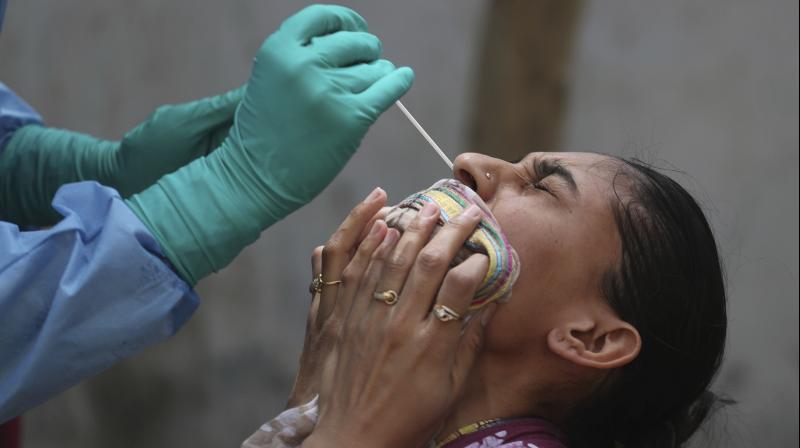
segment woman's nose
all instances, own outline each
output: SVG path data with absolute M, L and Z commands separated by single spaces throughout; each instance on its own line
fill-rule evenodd
M 453 172 L 456 179 L 472 188 L 486 202 L 490 201 L 496 192 L 503 173 L 504 165 L 508 165 L 505 161 L 481 154 L 475 153 L 462 153 L 455 159 L 453 167 Z

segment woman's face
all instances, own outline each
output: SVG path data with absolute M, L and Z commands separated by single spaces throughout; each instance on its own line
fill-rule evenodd
M 520 356 L 520 350 L 535 350 L 541 356 L 547 349 L 545 339 L 548 332 L 581 307 L 606 305 L 601 295 L 601 281 L 607 270 L 615 267 L 620 255 L 620 241 L 612 210 L 615 194 L 612 188 L 612 178 L 618 163 L 614 158 L 590 153 L 531 153 L 517 163 L 511 163 L 476 153 L 464 153 L 455 160 L 454 173 L 457 179 L 473 188 L 487 204 L 520 257 L 521 271 L 509 301 L 498 308 L 487 333 L 484 349 L 494 353 L 510 352 Z

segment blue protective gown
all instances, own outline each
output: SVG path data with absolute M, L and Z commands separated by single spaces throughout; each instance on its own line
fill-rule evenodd
M 65 217 L 55 226 L 46 230 L 22 231 L 13 223 L 0 221 L 0 423 L 8 420 L 107 368 L 116 362 L 173 335 L 197 308 L 199 301 L 193 290 L 173 271 L 152 234 L 124 203 L 116 191 L 92 181 L 64 185 L 56 194 L 52 206 Z M 0 82 L 0 152 L 13 131 L 26 124 L 42 122 L 35 111 Z

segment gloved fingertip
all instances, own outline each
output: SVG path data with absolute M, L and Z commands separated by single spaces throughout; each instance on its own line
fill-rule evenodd
M 399 72 L 399 76 L 403 77 L 407 81 L 407 86 L 406 91 L 412 86 L 415 79 L 415 73 L 411 67 L 405 66 L 396 70 Z
M 397 91 L 398 99 L 406 94 L 413 84 L 415 79 L 415 75 L 414 71 L 409 67 L 405 66 L 396 69 L 388 76 L 392 76 L 395 80 L 396 87 Z
M 376 110 L 379 114 L 386 110 L 396 101 L 406 94 L 410 88 L 414 80 L 414 72 L 408 67 L 402 67 L 389 73 L 375 83 L 361 94 L 368 105 Z
M 361 31 L 368 31 L 368 24 L 366 20 L 357 12 L 351 9 L 347 8 L 352 21 L 352 26 L 354 30 Z
M 374 63 L 386 72 L 386 74 L 387 74 L 396 69 L 395 65 L 390 61 L 386 59 L 380 59 Z

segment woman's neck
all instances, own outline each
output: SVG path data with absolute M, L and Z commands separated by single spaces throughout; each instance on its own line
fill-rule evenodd
M 549 397 L 541 392 L 547 390 L 546 381 L 531 374 L 520 376 L 520 372 L 531 371 L 520 366 L 509 365 L 508 360 L 493 360 L 481 355 L 467 381 L 463 396 L 455 405 L 453 410 L 446 420 L 436 439 L 440 439 L 467 425 L 483 420 L 499 418 L 541 417 L 557 423 L 561 412 L 552 403 Z

